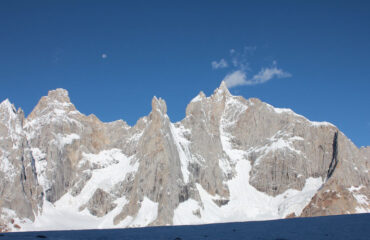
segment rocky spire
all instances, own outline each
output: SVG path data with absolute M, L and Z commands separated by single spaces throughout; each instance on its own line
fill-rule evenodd
M 156 111 L 164 115 L 165 114 L 167 113 L 167 109 L 166 102 L 161 98 L 158 99 L 155 95 L 152 100 L 152 112 Z
M 10 125 L 14 124 L 19 121 L 20 126 L 21 125 L 23 124 L 24 114 L 22 109 L 20 108 L 19 107 L 18 112 L 15 107 L 9 100 L 10 99 L 5 99 L 4 101 L 0 103 L 0 123 L 1 121 L 8 125 L 9 128 L 10 126 Z
M 218 88 L 214 91 L 214 95 L 218 95 L 221 94 L 225 96 L 231 96 L 231 94 L 228 89 L 227 86 L 226 82 L 224 81 L 222 81 L 219 87 L 220 88 Z
M 9 100 L 10 99 L 5 99 L 4 101 L 0 103 L 0 108 L 2 111 L 6 111 L 16 113 L 16 110 L 14 106 Z

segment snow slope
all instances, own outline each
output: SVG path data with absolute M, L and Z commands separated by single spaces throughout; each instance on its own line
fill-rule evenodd
M 121 207 L 127 203 L 125 197 L 119 198 L 114 201 L 117 207 L 103 217 L 98 217 L 94 216 L 86 209 L 80 211 L 80 206 L 86 204 L 98 188 L 108 192 L 119 182 L 124 180 L 127 174 L 137 171 L 138 166 L 138 162 L 132 163 L 132 158 L 128 158 L 119 149 L 103 150 L 97 154 L 83 154 L 83 158 L 80 164 L 88 163 L 94 166 L 92 170 L 85 170 L 91 172 L 91 177 L 77 196 L 73 196 L 68 192 L 63 197 L 53 204 L 45 200 L 41 215 L 37 216 L 35 222 L 28 221 L 21 223 L 22 231 L 49 230 L 53 230 L 107 228 L 118 228 L 130 226 L 131 224 L 135 226 L 142 226 L 140 220 L 143 220 L 142 224 L 147 225 L 144 217 L 140 218 L 135 222 L 130 221 L 116 225 L 113 224 L 113 219 L 121 211 Z M 147 206 L 143 210 L 150 209 L 153 205 L 144 201 L 143 205 Z M 156 212 L 152 218 L 156 218 Z

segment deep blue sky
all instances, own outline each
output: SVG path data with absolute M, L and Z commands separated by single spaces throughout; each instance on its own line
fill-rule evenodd
M 60 87 L 68 89 L 72 101 L 81 112 L 87 114 L 93 113 L 104 121 L 123 119 L 133 126 L 139 117 L 146 115 L 151 111 L 151 98 L 155 95 L 166 100 L 171 121 L 179 121 L 184 117 L 186 105 L 202 89 L 208 96 L 218 87 L 222 79 L 237 68 L 212 69 L 211 62 L 224 58 L 230 67 L 233 57 L 248 67 L 248 77 L 257 74 L 261 68 L 268 68 L 276 61 L 277 67 L 290 74 L 290 78 L 274 78 L 262 84 L 247 86 L 237 86 L 231 89 L 232 93 L 246 98 L 257 97 L 277 107 L 288 107 L 314 121 L 328 121 L 338 126 L 357 146 L 370 145 L 370 1 L 264 1 L 53 1 L 5 1 L 0 1 L 0 101 L 6 98 L 29 113 L 39 100 L 48 90 Z M 234 55 L 230 55 L 231 48 L 235 50 Z

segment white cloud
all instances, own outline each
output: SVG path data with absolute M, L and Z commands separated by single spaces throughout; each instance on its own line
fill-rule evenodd
M 212 61 L 212 63 L 211 64 L 213 69 L 219 69 L 228 67 L 228 64 L 225 59 L 221 59 L 221 60 L 217 62 L 218 61 Z
M 246 85 L 247 80 L 246 78 L 246 74 L 245 72 L 240 70 L 237 70 L 231 73 L 226 75 L 223 80 L 226 84 L 228 88 L 230 88 L 241 85 Z
M 272 66 L 268 68 L 263 68 L 256 74 L 252 77 L 251 78 L 247 78 L 247 74 L 245 70 L 240 69 L 226 75 L 223 80 L 229 88 L 246 85 L 255 85 L 264 83 L 274 78 L 286 78 L 291 77 L 290 73 L 284 71 L 276 66 L 276 62 L 274 61 Z
M 254 77 L 250 80 L 250 84 L 247 85 L 251 85 L 264 83 L 276 77 L 277 78 L 286 78 L 291 77 L 291 74 L 287 72 L 285 72 L 281 69 L 280 69 L 275 66 L 274 66 L 270 68 L 262 68 L 260 71 L 260 72 L 253 76 Z
M 233 49 L 229 50 L 230 58 L 228 62 L 223 58 L 219 61 L 212 61 L 212 69 L 219 69 L 229 67 L 233 70 L 225 76 L 223 80 L 229 88 L 238 86 L 253 85 L 262 84 L 267 82 L 275 78 L 287 78 L 292 76 L 291 74 L 277 67 L 277 62 L 273 61 L 270 67 L 262 67 L 259 72 L 253 74 L 252 70 L 250 67 L 250 62 L 249 60 L 255 52 L 257 48 L 254 46 L 248 46 L 243 48 L 240 52 Z
M 104 53 L 100 56 L 104 59 L 106 59 L 108 57 L 107 54 Z

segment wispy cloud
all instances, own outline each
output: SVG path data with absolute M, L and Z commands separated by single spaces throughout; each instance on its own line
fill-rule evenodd
M 236 87 L 234 86 L 246 85 L 247 81 L 246 73 L 240 70 L 237 70 L 233 72 L 226 75 L 223 80 L 229 88 Z
M 220 69 L 228 67 L 228 64 L 225 59 L 222 58 L 222 59 L 217 62 L 218 61 L 212 61 L 212 63 L 211 64 L 213 69 Z
M 250 78 L 247 77 L 247 75 L 246 71 L 242 70 L 236 70 L 226 75 L 223 80 L 229 88 L 246 85 L 253 85 L 262 84 L 274 78 L 286 78 L 291 77 L 290 73 L 284 71 L 276 66 L 276 62 L 274 62 L 272 66 L 267 68 L 262 68 L 258 73 L 254 75 Z
M 262 67 L 259 72 L 253 74 L 253 72 L 250 66 L 248 59 L 251 54 L 253 54 L 256 49 L 255 47 L 245 47 L 241 53 L 240 53 L 233 49 L 230 50 L 230 62 L 232 63 L 231 70 L 223 79 L 229 88 L 240 86 L 263 84 L 275 78 L 287 78 L 292 76 L 290 73 L 285 71 L 277 66 L 277 62 L 273 61 L 269 67 Z M 212 64 L 213 69 L 217 69 L 220 67 L 213 67 L 213 63 L 218 63 L 218 62 L 213 61 Z M 227 63 L 226 60 L 222 59 L 223 60 Z M 225 66 L 225 68 L 229 66 Z

